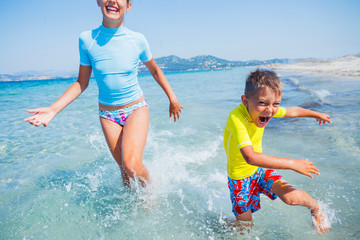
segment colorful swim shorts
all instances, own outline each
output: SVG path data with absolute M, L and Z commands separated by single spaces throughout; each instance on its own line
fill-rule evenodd
M 121 125 L 123 127 L 129 115 L 135 110 L 142 107 L 148 107 L 148 105 L 144 99 L 143 101 L 133 105 L 126 108 L 116 110 L 106 111 L 100 111 L 99 109 L 99 116 L 112 121 Z
M 239 180 L 235 180 L 228 178 L 228 186 L 230 190 L 230 196 L 232 203 L 232 210 L 235 215 L 239 215 L 246 212 L 250 209 L 253 213 L 261 208 L 260 203 L 260 193 L 267 195 L 270 199 L 274 200 L 278 197 L 271 191 L 271 187 L 274 182 L 278 180 L 283 179 L 283 177 L 275 171 L 271 169 L 264 169 L 260 167 L 252 176 Z

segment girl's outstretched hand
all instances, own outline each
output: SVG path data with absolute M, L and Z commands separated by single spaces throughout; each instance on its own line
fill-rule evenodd
M 327 123 L 325 122 L 331 123 L 330 116 L 326 114 L 322 113 L 318 113 L 320 114 L 316 117 L 317 122 L 318 121 L 320 126 L 323 124 Z
M 169 110 L 170 118 L 174 117 L 174 122 L 179 119 L 181 111 L 182 108 L 183 110 L 183 106 L 181 106 L 177 100 L 173 102 L 170 102 Z
M 314 177 L 310 174 L 313 174 L 320 175 L 318 168 L 314 166 L 312 162 L 308 160 L 300 159 L 293 159 L 293 163 L 291 169 L 299 173 L 309 177 L 312 178 Z
M 37 127 L 41 125 L 43 125 L 45 128 L 55 116 L 57 114 L 49 107 L 45 107 L 47 108 L 41 108 L 29 110 L 26 111 L 30 113 L 35 113 L 34 115 L 25 119 L 25 121 L 26 121 L 33 125 Z

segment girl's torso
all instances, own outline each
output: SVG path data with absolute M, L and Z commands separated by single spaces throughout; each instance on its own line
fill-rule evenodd
M 148 44 L 145 38 L 142 34 L 131 31 L 123 26 L 116 28 L 107 28 L 102 25 L 100 27 L 91 31 L 87 31 L 82 33 L 79 40 L 80 60 L 80 64 L 84 66 L 91 66 L 99 88 L 99 103 L 101 108 L 121 108 L 137 103 L 143 97 L 143 93 L 138 83 L 137 76 L 138 66 L 140 61 L 145 62 L 150 61 L 152 57 Z

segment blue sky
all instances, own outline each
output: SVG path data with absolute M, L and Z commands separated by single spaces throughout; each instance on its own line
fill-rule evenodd
M 303 0 L 299 1 L 279 0 L 230 0 L 226 1 L 200 0 L 133 0 L 133 7 L 126 16 L 125 25 L 132 30 L 143 33 L 148 39 L 154 58 L 171 55 L 187 58 L 199 55 L 211 55 L 230 60 L 241 60 L 281 58 L 300 58 L 311 57 L 327 59 L 360 52 L 360 0 Z M 78 36 L 82 31 L 95 28 L 101 24 L 102 16 L 95 0 L 69 0 L 53 1 L 35 0 L 27 1 L 21 0 L 17 1 L 1 0 L 0 5 L 0 74 L 9 74 L 33 70 L 38 71 L 52 70 L 59 71 L 76 71 L 79 65 L 78 46 Z

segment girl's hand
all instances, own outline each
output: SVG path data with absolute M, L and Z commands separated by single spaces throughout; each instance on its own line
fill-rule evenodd
M 29 110 L 26 111 L 30 113 L 35 113 L 34 115 L 25 119 L 25 121 L 26 121 L 33 125 L 37 127 L 41 125 L 43 125 L 45 128 L 55 116 L 57 114 L 49 107 L 45 107 L 47 108 L 41 108 Z
M 317 117 L 316 118 L 317 122 L 318 121 L 320 126 L 323 124 L 327 123 L 325 122 L 331 123 L 330 116 L 327 116 L 329 115 L 323 113 L 319 113 Z
M 176 101 L 170 102 L 169 110 L 170 118 L 174 117 L 174 121 L 175 123 L 177 119 L 179 119 L 181 111 L 182 108 L 183 110 L 183 106 L 181 106 L 177 100 Z
M 292 164 L 292 168 L 291 169 L 299 173 L 309 177 L 312 178 L 314 177 L 310 174 L 313 174 L 320 175 L 319 170 L 315 167 L 311 161 L 302 159 L 294 159 Z

